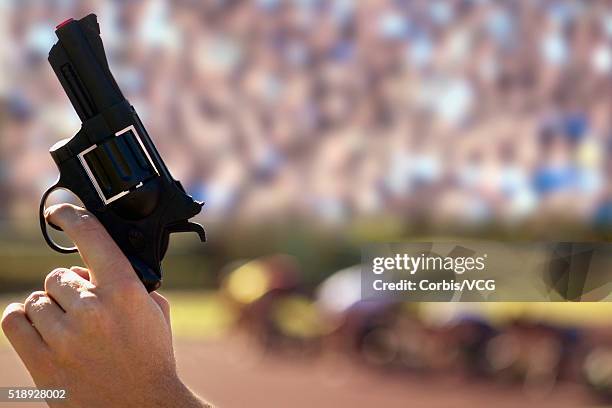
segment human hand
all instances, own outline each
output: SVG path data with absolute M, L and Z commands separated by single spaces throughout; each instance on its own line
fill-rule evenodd
M 207 407 L 182 383 L 177 374 L 173 351 L 168 301 L 157 293 L 147 293 L 127 259 L 95 217 L 84 209 L 67 204 L 50 207 L 45 214 L 48 221 L 60 227 L 75 243 L 87 267 L 57 268 L 46 276 L 44 290 L 34 292 L 22 303 L 11 303 L 4 312 L 2 319 L 2 329 L 28 370 L 39 389 L 66 389 L 68 400 L 48 401 L 50 407 L 122 407 Z

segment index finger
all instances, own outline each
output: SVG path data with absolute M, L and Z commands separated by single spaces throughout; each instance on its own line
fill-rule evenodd
M 83 260 L 89 269 L 92 281 L 96 286 L 113 284 L 114 282 L 138 279 L 130 263 L 102 225 L 91 213 L 80 207 L 64 203 L 49 207 L 45 212 L 45 217 L 47 221 L 60 227 L 76 245 Z

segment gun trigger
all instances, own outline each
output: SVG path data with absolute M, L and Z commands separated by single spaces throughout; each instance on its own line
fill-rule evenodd
M 181 222 L 174 223 L 166 227 L 167 232 L 171 233 L 194 232 L 197 233 L 201 241 L 204 242 L 206 241 L 205 231 L 201 225 L 197 223 L 188 221 L 179 221 Z

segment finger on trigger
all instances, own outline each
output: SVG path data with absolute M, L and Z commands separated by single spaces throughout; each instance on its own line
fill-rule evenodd
M 84 209 L 70 204 L 60 204 L 48 207 L 45 215 L 48 222 L 52 222 L 62 228 L 75 244 L 88 268 L 92 282 L 97 285 L 110 285 L 122 281 L 138 279 L 130 263 L 102 225 L 93 215 Z

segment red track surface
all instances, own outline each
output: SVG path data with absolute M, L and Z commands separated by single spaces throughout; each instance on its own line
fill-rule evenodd
M 460 380 L 423 378 L 409 375 L 392 375 L 373 372 L 348 361 L 331 358 L 308 359 L 273 356 L 263 356 L 253 347 L 245 347 L 235 342 L 218 342 L 210 343 L 180 342 L 175 348 L 181 375 L 191 388 L 220 407 L 290 407 L 294 408 L 331 407 L 371 408 L 376 407 L 444 408 L 479 407 L 511 408 L 582 407 L 596 405 L 579 386 L 564 386 L 556 388 L 551 394 L 540 396 L 526 396 L 516 387 L 494 385 L 490 383 L 467 383 Z M 32 381 L 12 350 L 3 347 L 0 351 L 0 386 L 30 386 Z M 41 407 L 45 404 L 13 404 L 18 408 Z M 6 403 L 0 403 L 0 408 L 12 406 Z

